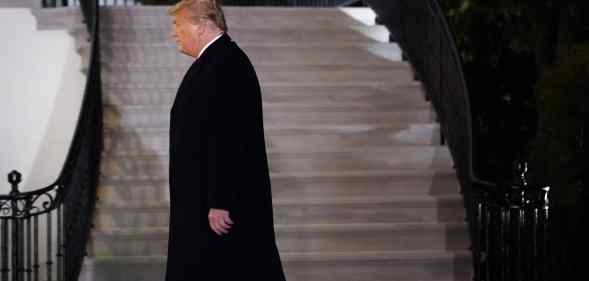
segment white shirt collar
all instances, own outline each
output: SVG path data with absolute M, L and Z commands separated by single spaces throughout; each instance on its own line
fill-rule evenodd
M 220 32 L 218 35 L 205 45 L 198 55 L 197 58 L 198 59 L 211 44 L 221 37 L 224 33 L 225 32 Z

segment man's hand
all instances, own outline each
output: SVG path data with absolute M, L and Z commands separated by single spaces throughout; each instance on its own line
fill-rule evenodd
M 227 234 L 229 229 L 233 223 L 229 216 L 229 211 L 220 209 L 211 208 L 208 216 L 211 229 L 217 233 L 218 235 Z

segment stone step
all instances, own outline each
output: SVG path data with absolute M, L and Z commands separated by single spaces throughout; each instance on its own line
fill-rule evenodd
M 393 61 L 400 62 L 400 55 L 398 46 L 386 43 L 367 43 L 362 45 L 346 46 L 335 45 L 321 46 L 308 46 L 304 43 L 274 46 L 260 40 L 260 42 L 240 45 L 255 65 L 286 65 L 290 66 L 309 65 L 337 65 L 342 66 L 346 65 L 367 67 L 374 66 L 384 67 L 388 66 L 395 67 Z M 103 43 L 101 48 L 102 60 L 105 63 L 134 65 L 147 67 L 151 66 L 170 65 L 189 66 L 195 59 L 179 52 L 174 42 L 167 44 L 124 44 L 118 43 Z
M 402 251 L 435 250 L 464 250 L 468 248 L 469 244 L 467 228 L 464 223 L 449 223 L 366 223 L 344 224 L 303 224 L 275 225 L 277 244 L 279 252 L 327 252 L 342 251 L 346 252 L 363 251 Z M 143 256 L 163 255 L 167 254 L 168 238 L 168 227 L 142 227 L 134 228 L 94 229 L 91 236 L 90 250 L 94 256 Z M 234 227 L 238 227 L 239 222 L 235 221 Z
M 300 85 L 319 84 L 356 84 L 364 85 L 377 82 L 390 85 L 407 85 L 414 79 L 408 64 L 390 62 L 396 66 L 377 67 L 344 66 L 299 66 L 277 65 L 254 65 L 261 83 Z M 105 84 L 162 84 L 179 83 L 188 69 L 188 65 L 157 66 L 125 65 L 106 63 L 102 68 L 103 80 Z
M 29 8 L 34 7 L 33 0 L 0 0 L 0 8 Z
M 37 30 L 65 29 L 79 29 L 81 30 L 85 28 L 85 24 L 83 21 L 83 16 L 80 7 L 60 7 L 58 8 L 50 8 L 32 9 L 31 12 L 35 15 L 36 21 Z
M 265 107 L 269 103 L 276 104 L 302 105 L 331 106 L 335 107 L 342 106 L 350 106 L 361 107 L 367 110 L 380 107 L 421 108 L 430 108 L 430 104 L 424 101 L 424 93 L 420 85 L 414 84 L 388 86 L 381 83 L 379 84 L 349 85 L 342 86 L 338 85 L 277 85 L 267 84 L 262 86 L 262 99 Z M 175 84 L 153 86 L 116 84 L 103 86 L 104 101 L 108 105 L 120 106 L 127 105 L 167 105 L 171 107 L 179 85 Z
M 284 96 L 263 96 L 262 106 L 264 114 L 272 115 L 264 118 L 269 119 L 286 114 L 296 116 L 296 114 L 307 113 L 319 116 L 323 114 L 334 115 L 342 115 L 337 117 L 345 118 L 347 113 L 352 114 L 361 114 L 365 112 L 364 117 L 373 114 L 383 114 L 397 112 L 397 115 L 421 116 L 414 123 L 432 121 L 435 114 L 430 104 L 422 101 L 420 96 L 396 96 L 389 94 L 377 97 L 369 97 L 365 99 L 347 98 L 343 92 L 341 97 L 333 97 L 326 94 L 318 93 L 312 97 L 307 97 L 302 92 L 298 100 L 292 100 L 296 97 Z M 113 91 L 106 89 L 104 98 L 105 110 L 118 119 L 122 115 L 129 115 L 128 117 L 136 117 L 140 115 L 159 114 L 168 115 L 177 93 L 172 92 L 165 94 L 154 94 L 146 93 L 142 95 L 112 93 Z M 391 120 L 391 126 L 396 121 L 401 122 L 407 118 L 400 117 L 400 119 Z M 145 109 L 145 113 L 139 113 L 138 109 Z M 271 92 L 266 95 L 273 95 Z
M 327 194 L 320 197 L 301 195 L 281 199 L 274 196 L 273 203 L 274 223 L 279 224 L 338 224 L 347 223 L 396 223 L 441 222 L 464 221 L 465 216 L 461 197 L 457 195 L 439 196 L 392 196 L 388 195 L 345 197 L 329 196 Z M 97 205 L 93 223 L 96 229 L 107 229 L 137 227 L 167 227 L 169 223 L 169 217 L 170 203 L 167 197 L 154 198 L 149 195 L 143 195 L 122 201 L 123 196 L 113 196 L 114 190 L 119 190 L 124 194 L 129 192 L 123 186 L 115 187 L 104 185 L 99 187 L 100 200 Z M 110 189 L 106 193 L 103 189 Z
M 337 149 L 347 147 L 380 147 L 394 145 L 439 145 L 439 125 L 431 123 L 425 123 L 406 126 L 375 126 L 369 129 L 329 131 L 319 132 L 315 130 L 287 130 L 265 129 L 266 148 L 271 151 L 307 151 L 318 148 L 328 148 Z M 132 129 L 121 129 L 105 130 L 105 143 L 103 155 L 108 156 L 150 156 L 167 155 L 169 150 L 169 130 L 165 128 L 160 130 L 139 131 Z
M 362 252 L 302 253 L 280 253 L 287 280 L 292 281 L 389 281 L 393 280 L 414 281 L 463 281 L 472 280 L 472 258 L 469 251 L 387 251 Z M 126 281 L 130 280 L 153 281 L 159 281 L 164 280 L 167 257 L 163 255 L 155 256 L 118 256 L 86 257 L 83 266 L 79 281 Z
M 277 29 L 285 27 L 296 28 L 305 28 L 319 27 L 323 29 L 328 28 L 342 29 L 351 26 L 363 25 L 364 24 L 352 18 L 340 10 L 335 8 L 305 8 L 283 7 L 224 7 L 224 11 L 227 23 L 230 31 L 232 26 L 244 26 L 262 28 L 267 28 L 271 27 Z M 171 20 L 167 13 L 168 7 L 145 7 L 138 7 L 129 8 L 119 7 L 110 7 L 102 10 L 102 22 L 107 25 L 114 24 L 120 25 L 127 24 L 132 24 L 135 26 L 159 26 L 170 25 Z
M 416 123 L 414 124 L 352 124 L 348 125 L 344 124 L 304 124 L 300 125 L 292 124 L 278 124 L 266 125 L 264 126 L 265 134 L 298 134 L 338 134 L 355 133 L 368 132 L 374 130 L 379 130 L 382 128 L 401 128 L 397 126 L 409 126 L 410 129 L 412 125 L 419 126 L 422 124 L 432 124 L 430 123 Z M 126 128 L 118 126 L 120 127 L 108 127 L 104 130 L 109 134 L 119 132 L 132 133 L 149 135 L 158 134 L 168 130 L 168 127 L 142 127 Z
M 452 160 L 446 148 L 409 146 L 392 146 L 383 148 L 362 148 L 358 149 L 350 148 L 345 151 L 327 151 L 311 150 L 304 152 L 280 152 L 268 151 L 269 168 L 270 172 L 309 172 L 313 171 L 332 172 L 379 170 L 389 169 L 401 171 L 405 170 L 436 171 L 444 172 L 452 171 Z M 101 170 L 103 174 L 113 179 L 140 178 L 145 174 L 155 177 L 168 177 L 169 160 L 167 156 L 148 156 L 120 157 L 110 156 L 102 158 L 101 165 Z
M 254 44 L 260 44 L 276 46 L 284 46 L 295 45 L 311 47 L 322 46 L 354 46 L 377 42 L 385 43 L 389 42 L 389 31 L 382 25 L 366 26 L 361 25 L 339 30 L 332 28 L 321 29 L 321 27 L 315 26 L 311 28 L 303 28 L 285 27 L 280 29 L 269 27 L 260 28 L 236 25 L 230 27 L 228 34 L 237 42 L 241 45 Z M 173 44 L 174 40 L 170 36 L 171 25 L 167 25 L 151 27 L 147 26 L 117 25 L 108 25 L 101 23 L 101 38 L 104 43 L 113 42 L 122 43 L 145 44 Z M 68 28 L 73 36 L 83 39 L 87 38 L 85 28 L 81 25 L 76 25 Z
M 375 125 L 408 125 L 414 123 L 429 123 L 435 121 L 435 113 L 428 109 L 417 110 L 377 111 L 367 111 L 361 110 L 347 111 L 344 109 L 339 109 L 328 111 L 301 110 L 300 108 L 295 108 L 291 110 L 280 109 L 276 110 L 271 107 L 263 108 L 264 126 L 288 128 L 290 126 L 317 125 L 323 126 L 330 125 L 364 126 Z M 104 122 L 105 128 L 110 129 L 125 128 L 123 129 L 142 128 L 169 128 L 170 122 L 170 106 L 126 106 L 115 108 L 106 108 L 105 113 Z
M 246 26 L 250 28 L 265 28 L 280 29 L 284 28 L 303 29 L 348 29 L 358 26 L 364 26 L 364 24 L 352 18 L 336 8 L 302 8 L 280 7 L 224 7 L 225 16 L 230 32 L 232 26 Z M 167 12 L 169 6 L 104 7 L 104 5 L 101 9 L 101 24 L 106 26 L 113 25 L 121 25 L 147 27 L 171 27 L 171 19 Z M 62 27 L 67 26 L 74 27 L 82 25 L 82 18 L 78 7 L 63 7 L 50 9 L 40 9 L 36 11 L 40 26 L 51 27 Z
M 426 196 L 453 196 L 459 193 L 459 185 L 454 171 L 392 170 L 372 170 L 365 171 L 323 172 L 319 171 L 305 172 L 296 172 L 270 173 L 273 197 L 279 199 L 290 198 L 302 195 L 319 198 L 341 197 L 384 196 L 400 197 L 407 196 L 419 197 Z M 121 175 L 110 175 L 103 170 L 100 181 L 99 196 L 103 202 L 111 202 L 117 204 L 128 202 L 133 203 L 144 202 L 155 203 L 163 201 L 169 202 L 168 175 L 140 173 Z
M 282 18 L 289 18 L 294 19 L 299 18 L 306 19 L 310 19 L 321 16 L 328 17 L 332 17 L 332 19 L 317 19 L 315 20 L 326 22 L 336 22 L 344 20 L 346 22 L 361 23 L 343 11 L 355 9 L 350 7 L 343 9 L 336 7 L 305 7 L 283 6 L 242 6 L 222 5 L 226 17 L 236 17 L 243 18 L 249 21 L 259 22 L 269 18 L 278 20 Z M 168 11 L 171 5 L 144 5 L 140 6 L 123 7 L 119 6 L 107 6 L 101 7 L 102 14 L 112 16 L 130 17 L 135 16 L 164 17 L 168 17 Z M 370 8 L 361 7 L 363 8 L 354 8 L 358 10 L 365 10 Z

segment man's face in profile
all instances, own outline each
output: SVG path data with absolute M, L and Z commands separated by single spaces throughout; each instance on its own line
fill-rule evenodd
M 176 43 L 178 50 L 183 53 L 192 57 L 196 57 L 197 53 L 197 44 L 199 39 L 197 33 L 198 25 L 195 25 L 189 21 L 186 17 L 184 10 L 180 10 L 172 16 L 172 30 L 171 35 L 174 39 Z

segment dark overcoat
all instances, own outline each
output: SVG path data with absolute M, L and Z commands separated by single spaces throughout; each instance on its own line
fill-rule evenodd
M 281 281 L 285 280 L 281 262 L 275 239 L 270 178 L 265 146 L 261 92 L 255 71 L 247 56 L 227 34 L 223 34 L 218 40 L 214 41 L 190 67 L 180 85 L 170 113 L 169 174 L 170 211 L 168 254 L 165 281 L 223 281 L 248 280 Z M 210 208 L 226 209 L 234 223 L 228 234 L 218 235 L 209 227 L 208 216 Z

